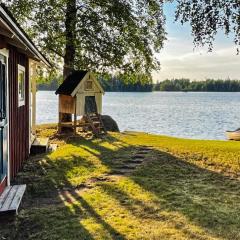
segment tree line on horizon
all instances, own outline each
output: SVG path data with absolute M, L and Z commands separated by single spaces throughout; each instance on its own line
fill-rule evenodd
M 106 92 L 141 92 L 164 91 L 182 91 L 205 92 L 240 92 L 240 80 L 232 80 L 228 79 L 224 80 L 220 79 L 217 80 L 213 79 L 209 79 L 202 81 L 192 81 L 189 79 L 175 79 L 169 80 L 169 79 L 162 81 L 157 81 L 157 83 L 153 83 L 151 79 L 143 82 L 139 81 L 135 82 L 129 82 L 119 78 L 113 77 L 111 78 L 98 78 L 101 84 Z M 38 84 L 38 90 L 44 90 L 55 91 L 58 87 L 60 82 L 57 78 L 53 80 L 48 82 L 43 82 Z
M 240 92 L 240 80 L 234 80 L 228 79 L 224 80 L 220 79 L 210 79 L 199 81 L 190 81 L 190 79 L 174 79 L 170 80 L 165 80 L 161 82 L 156 82 L 158 83 L 154 84 L 153 89 L 155 91 L 184 91 L 203 92 Z

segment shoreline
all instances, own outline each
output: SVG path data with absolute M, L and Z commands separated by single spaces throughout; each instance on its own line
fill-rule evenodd
M 158 92 L 163 93 L 161 92 L 168 93 L 240 93 L 240 91 L 106 91 L 106 93 L 154 93 Z M 37 92 L 54 92 L 57 90 L 37 90 Z
M 161 134 L 154 133 L 141 131 L 129 130 L 119 131 L 124 134 L 125 132 L 128 133 L 141 133 L 146 134 L 153 135 L 161 137 L 166 137 L 180 139 L 185 140 L 202 141 L 217 141 L 224 142 L 228 142 L 230 141 L 226 138 L 227 139 L 203 139 L 191 138 L 176 136 Z M 44 123 L 40 124 L 37 124 L 36 127 L 38 128 L 42 128 L 46 127 L 46 129 L 51 128 L 57 128 L 57 123 Z
M 181 156 L 186 154 L 187 159 L 192 157 L 192 155 L 198 155 L 204 159 L 211 151 L 210 158 L 212 162 L 213 158 L 217 165 L 221 166 L 221 158 L 229 154 L 231 155 L 231 151 L 233 151 L 233 157 L 235 153 L 235 149 L 240 149 L 240 141 L 212 140 L 207 140 L 191 139 L 174 137 L 170 136 L 153 134 L 149 133 L 132 131 L 127 131 L 118 133 L 110 132 L 102 139 L 94 138 L 90 139 L 86 139 L 80 135 L 74 136 L 58 136 L 57 131 L 57 124 L 44 124 L 42 125 L 38 125 L 37 130 L 37 137 L 49 137 L 52 142 L 54 143 L 59 140 L 63 140 L 64 144 L 68 138 L 79 139 L 90 143 L 93 141 L 107 141 L 112 139 L 116 137 L 121 139 L 126 137 L 129 142 L 134 146 L 143 145 L 160 148 L 162 149 Z M 236 165 L 239 160 L 239 166 L 236 168 L 240 170 L 240 159 L 236 161 Z M 227 167 L 233 167 L 229 165 L 231 164 L 226 164 Z M 228 159 L 226 159 L 224 164 L 228 162 Z M 218 155 L 220 156 L 218 159 Z

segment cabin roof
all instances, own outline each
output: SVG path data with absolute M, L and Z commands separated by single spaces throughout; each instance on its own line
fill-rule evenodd
M 79 84 L 84 78 L 88 71 L 78 70 L 76 71 L 75 71 L 67 77 L 64 81 L 59 87 L 55 93 L 56 94 L 60 94 L 67 95 L 71 96 L 72 92 L 76 89 Z
M 2 2 L 0 5 L 0 19 L 1 25 L 2 23 L 5 28 L 6 29 L 0 29 L 2 30 L 0 33 L 1 34 L 7 37 L 7 40 L 20 43 L 28 54 L 26 55 L 28 55 L 34 58 L 34 59 L 44 63 L 47 67 L 52 67 L 52 65 L 49 61 L 38 49 L 26 33 L 21 27 L 12 14 L 8 9 Z M 8 34 L 10 33 L 11 35 Z

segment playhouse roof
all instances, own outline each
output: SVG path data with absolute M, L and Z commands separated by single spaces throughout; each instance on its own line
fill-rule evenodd
M 67 95 L 71 96 L 72 93 L 83 79 L 88 72 L 89 71 L 77 70 L 79 71 L 75 71 L 67 77 L 64 81 L 59 87 L 55 93 L 56 94 L 60 94 Z
M 59 94 L 71 96 L 75 96 L 79 89 L 81 85 L 81 82 L 87 80 L 87 79 L 91 79 L 95 84 L 100 93 L 104 94 L 104 91 L 102 87 L 95 77 L 93 73 L 89 71 L 80 70 L 76 70 L 78 71 L 75 71 L 67 77 L 64 81 L 59 87 L 56 91 L 55 94 Z
M 21 27 L 8 9 L 3 3 L 0 3 L 0 23 L 1 29 L 0 34 L 6 37 L 6 38 L 9 43 L 14 45 L 19 48 L 23 49 L 26 53 L 28 55 L 34 59 L 39 61 L 42 62 L 49 67 L 53 66 L 52 65 L 48 60 L 38 49 L 29 37 Z

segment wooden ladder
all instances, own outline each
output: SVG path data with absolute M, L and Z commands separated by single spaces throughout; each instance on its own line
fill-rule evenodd
M 107 132 L 105 128 L 100 114 L 96 113 L 90 113 L 92 114 L 87 114 L 86 116 L 92 131 L 94 135 L 94 136 L 99 137 L 99 136 L 107 134 Z

